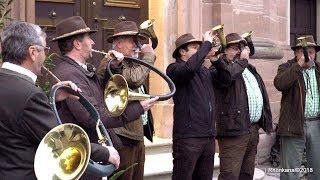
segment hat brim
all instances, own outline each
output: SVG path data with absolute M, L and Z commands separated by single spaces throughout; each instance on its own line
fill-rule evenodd
M 316 52 L 319 52 L 320 50 L 320 46 L 316 45 L 308 45 L 308 47 L 314 47 Z M 290 48 L 294 51 L 298 48 L 301 48 L 303 46 L 294 46 Z
M 237 44 L 241 42 L 247 44 L 247 42 L 243 39 L 239 39 L 241 40 L 236 40 L 228 42 L 227 45 L 232 44 Z
M 173 58 L 177 58 L 179 51 L 180 47 L 186 44 L 193 43 L 197 43 L 201 45 L 202 43 L 202 41 L 196 39 L 192 39 L 188 41 L 187 41 L 179 46 L 177 47 L 176 48 L 173 53 L 172 56 Z
M 240 43 L 244 44 L 244 46 L 248 46 L 248 44 L 246 40 L 240 39 L 242 40 L 237 40 L 228 42 L 226 45 L 228 47 L 230 47 L 231 45 L 235 45 L 234 44 L 239 46 Z
M 139 32 L 129 31 L 124 31 L 126 32 L 117 33 L 113 35 L 108 38 L 107 37 L 107 42 L 112 43 L 114 39 L 115 39 L 120 36 L 136 36 L 136 34 L 139 38 L 144 39 L 148 38 L 140 34 L 137 33 Z
M 89 33 L 89 34 L 97 32 L 97 30 L 92 30 L 88 28 L 89 29 L 85 28 L 87 29 L 83 29 L 69 33 L 62 35 L 52 39 L 51 42 L 52 42 L 62 39 L 73 36 L 82 34 Z

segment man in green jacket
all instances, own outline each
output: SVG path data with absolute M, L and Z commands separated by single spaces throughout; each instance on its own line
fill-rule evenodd
M 281 179 L 288 180 L 299 179 L 299 169 L 301 165 L 302 156 L 305 148 L 307 155 L 307 164 L 308 180 L 320 178 L 320 155 L 319 151 L 320 147 L 320 117 L 319 119 L 320 109 L 319 100 L 320 64 L 315 61 L 316 52 L 320 51 L 320 47 L 315 43 L 312 36 L 308 36 L 307 40 L 309 61 L 306 62 L 301 43 L 299 43 L 291 49 L 294 51 L 295 58 L 284 63 L 279 66 L 277 75 L 274 80 L 274 84 L 277 89 L 282 92 L 280 115 L 278 129 L 278 133 L 281 138 L 281 143 L 280 162 L 282 168 L 296 170 L 293 172 L 285 172 L 281 173 Z
M 135 167 L 128 170 L 125 174 L 120 177 L 120 179 L 127 180 L 143 179 L 144 171 L 145 154 L 144 135 L 151 141 L 154 133 L 153 118 L 150 110 L 140 116 L 138 120 L 127 124 L 122 127 L 116 128 L 114 129 L 116 133 L 120 138 L 123 145 L 122 149 L 118 149 L 121 159 L 119 171 L 125 169 L 135 163 L 139 163 Z M 112 49 L 123 54 L 125 56 L 134 58 L 138 58 L 139 52 L 138 54 L 139 49 L 136 43 L 139 38 L 139 40 L 146 38 L 138 34 L 138 28 L 135 22 L 131 21 L 123 21 L 115 25 L 114 34 L 106 40 L 112 44 Z M 120 66 L 122 67 L 122 74 L 126 80 L 130 89 L 133 89 L 135 92 L 147 94 L 145 83 L 149 75 L 150 69 L 144 66 L 132 62 L 122 61 Z M 142 57 L 142 61 L 152 65 L 154 64 L 156 57 L 151 44 L 143 44 L 141 48 Z M 103 58 L 98 69 L 98 73 L 101 77 L 104 75 L 107 63 L 107 58 Z

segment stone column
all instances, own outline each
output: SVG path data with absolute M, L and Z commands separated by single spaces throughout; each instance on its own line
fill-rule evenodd
M 203 6 L 202 17 L 202 26 L 204 31 L 218 24 L 224 24 L 224 31 L 225 35 L 232 32 L 236 32 L 240 35 L 248 31 L 253 31 L 252 38 L 255 48 L 255 55 L 248 61 L 255 66 L 262 77 L 265 83 L 269 96 L 273 117 L 276 122 L 279 114 L 281 93 L 276 90 L 273 85 L 273 80 L 277 72 L 278 65 L 290 57 L 289 36 L 289 30 L 288 25 L 290 13 L 288 6 L 288 0 L 280 0 L 276 2 L 269 0 L 248 0 L 244 1 L 236 0 L 204 0 L 202 6 Z M 274 136 L 267 136 L 261 132 L 258 155 L 258 162 L 260 163 L 266 161 L 270 152 L 270 148 L 274 141 Z
M 155 65 L 157 68 L 165 72 L 168 65 L 173 62 L 172 53 L 175 48 L 175 40 L 181 35 L 185 33 L 192 33 L 195 37 L 200 39 L 202 34 L 201 29 L 201 1 L 187 0 L 181 0 L 177 1 L 167 0 L 160 1 L 156 0 L 149 0 L 149 18 L 156 20 L 154 25 L 155 31 L 159 40 L 159 44 L 156 50 L 157 59 Z M 173 114 L 173 102 L 171 98 L 169 101 L 159 102 L 151 109 L 154 117 L 156 136 L 164 138 L 172 138 Z M 160 77 L 154 73 L 151 73 L 149 82 L 150 86 L 150 94 L 165 94 L 169 92 L 169 89 L 166 82 Z
M 155 63 L 155 67 L 165 73 L 166 68 L 171 61 L 171 55 L 170 53 L 173 46 L 172 41 L 175 37 L 176 28 L 175 24 L 177 23 L 175 18 L 176 14 L 174 1 L 166 0 L 161 1 L 155 0 L 149 0 L 149 19 L 155 19 L 154 29 L 156 34 L 158 38 L 158 46 L 155 51 L 157 58 Z M 153 116 L 154 120 L 155 131 L 155 135 L 159 137 L 166 138 L 170 138 L 172 133 L 173 113 L 173 104 L 171 99 L 167 101 L 158 102 L 152 109 Z M 165 81 L 161 77 L 156 74 L 152 72 L 150 75 L 149 84 L 150 90 L 150 94 L 155 94 L 162 95 L 168 93 L 169 89 Z

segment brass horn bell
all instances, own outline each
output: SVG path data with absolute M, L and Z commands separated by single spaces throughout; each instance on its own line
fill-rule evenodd
M 128 103 L 128 101 L 133 100 L 142 100 L 149 99 L 151 96 L 147 94 L 136 93 L 129 90 L 128 84 L 123 76 L 118 74 L 114 74 L 116 75 L 111 76 L 105 88 L 104 95 L 105 99 L 105 103 L 109 112 L 112 116 L 120 116 L 124 111 Z
M 62 124 L 49 131 L 40 143 L 37 150 L 34 162 L 34 169 L 38 179 L 40 180 L 49 179 L 79 179 L 86 169 L 88 165 L 90 159 L 90 155 L 91 149 L 89 138 L 83 129 L 77 125 L 73 124 Z
M 255 49 L 252 41 L 251 34 L 252 36 L 252 31 L 248 31 L 250 32 L 247 32 L 243 34 L 242 35 L 242 39 L 243 37 L 246 41 L 250 50 L 250 52 L 249 56 L 250 56 L 254 55 L 255 51 Z
M 222 24 L 217 26 L 216 26 L 211 29 L 212 31 L 217 33 L 217 36 L 220 42 L 220 46 L 219 50 L 214 54 L 217 55 L 224 52 L 224 51 L 226 47 L 226 41 L 223 30 L 224 24 Z M 217 46 L 218 42 L 217 44 L 216 40 L 213 41 L 213 46 Z
M 158 39 L 155 33 L 153 23 L 154 25 L 155 20 L 153 19 L 149 20 L 147 20 L 140 24 L 139 29 L 139 33 L 137 33 L 148 37 L 149 37 L 152 43 L 152 48 L 155 49 L 157 47 L 158 43 Z M 139 43 L 137 43 L 140 48 L 141 48 L 141 43 L 137 42 Z
M 95 108 L 82 94 L 71 89 L 71 87 L 59 85 L 61 86 L 55 86 L 50 92 L 49 102 L 58 123 L 60 124 L 48 132 L 41 141 L 37 149 L 34 161 L 34 168 L 37 179 L 41 180 L 74 179 L 79 179 L 85 171 L 94 174 L 99 177 L 103 177 L 111 175 L 115 170 L 115 166 L 112 164 L 102 165 L 90 159 L 91 151 L 91 145 L 87 133 L 78 125 L 69 123 L 61 124 L 61 120 L 58 113 L 55 101 L 56 93 L 58 90 L 62 89 L 71 94 L 79 97 L 79 101 L 89 113 L 92 118 L 96 120 L 96 130 L 99 138 L 98 142 L 105 147 L 107 141 L 109 146 L 113 146 L 112 142 L 108 133 L 101 121 L 99 114 Z
M 311 37 L 307 35 L 308 36 L 303 36 L 296 39 L 301 43 L 301 45 L 303 50 L 305 61 L 305 62 L 309 62 L 310 61 L 308 51 L 308 47 L 307 38 Z

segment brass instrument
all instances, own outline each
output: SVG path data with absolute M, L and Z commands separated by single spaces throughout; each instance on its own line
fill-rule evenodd
M 50 105 L 53 110 L 57 120 L 60 125 L 49 131 L 41 141 L 36 151 L 34 165 L 35 174 L 39 180 L 56 179 L 79 179 L 86 170 L 100 177 L 104 177 L 112 174 L 115 169 L 114 165 L 101 165 L 95 162 L 90 159 L 91 148 L 89 138 L 85 131 L 77 125 L 69 123 L 65 124 L 62 124 L 58 114 L 55 102 L 55 95 L 58 90 L 64 90 L 71 94 L 80 97 L 79 101 L 90 114 L 92 118 L 97 120 L 96 129 L 100 144 L 105 146 L 107 141 L 111 147 L 113 146 L 108 133 L 101 121 L 98 113 L 91 103 L 79 93 L 66 86 L 55 86 L 51 91 L 49 101 L 50 101 Z M 53 73 L 43 66 L 45 70 L 55 78 L 59 82 L 61 82 Z
M 151 39 L 152 44 L 152 48 L 155 49 L 157 47 L 158 43 L 158 39 L 155 33 L 153 25 L 155 21 L 154 19 L 150 19 L 152 20 L 147 20 L 140 24 L 139 29 L 139 31 L 137 35 L 146 36 Z M 136 42 L 137 46 L 141 49 L 141 45 L 142 46 L 138 39 L 139 38 L 136 38 Z
M 90 152 L 91 150 L 89 138 L 83 129 L 77 125 L 73 124 L 62 124 L 52 129 L 52 130 L 47 133 L 40 143 L 35 156 L 34 164 L 34 168 L 37 179 L 41 180 L 50 179 L 79 179 L 83 173 L 84 173 L 89 162 Z
M 101 53 L 99 54 L 110 55 L 106 52 L 100 51 L 93 49 L 91 49 L 92 52 Z
M 127 83 L 125 79 L 122 75 L 116 74 L 115 73 L 109 80 L 105 88 L 104 95 L 105 99 L 105 103 L 106 105 L 108 110 L 112 116 L 117 116 L 121 115 L 124 111 L 128 103 L 128 101 L 137 100 L 143 100 L 148 99 L 152 96 L 145 94 L 137 93 L 130 91 Z
M 310 61 L 308 51 L 307 37 L 308 38 L 311 36 L 303 36 L 296 39 L 300 42 L 303 49 L 304 56 L 305 60 L 305 62 L 309 62 Z
M 216 26 L 211 29 L 212 31 L 217 33 L 217 36 L 220 42 L 220 46 L 219 50 L 214 54 L 217 55 L 224 52 L 224 51 L 226 47 L 226 41 L 223 30 L 224 24 L 222 24 L 217 26 Z M 217 46 L 218 44 L 217 40 L 214 39 L 213 44 L 213 46 Z
M 114 59 L 113 59 L 108 62 L 107 69 L 108 72 L 111 77 L 108 81 L 105 87 L 104 93 L 105 103 L 107 107 L 108 112 L 113 116 L 120 116 L 124 111 L 127 105 L 129 100 L 142 100 L 149 99 L 154 97 L 159 96 L 158 101 L 162 101 L 167 100 L 173 96 L 176 90 L 176 88 L 172 80 L 166 75 L 156 68 L 149 64 L 141 60 L 130 57 L 125 56 L 124 59 L 131 62 L 140 64 L 147 67 L 155 72 L 163 78 L 168 84 L 169 88 L 171 92 L 165 95 L 160 96 L 158 95 L 151 95 L 132 92 L 128 87 L 128 85 L 125 79 L 122 75 L 117 74 L 113 75 L 110 69 L 111 64 Z
M 57 82 L 61 82 L 61 80 L 56 77 L 52 72 L 43 65 L 42 64 L 42 68 L 52 76 Z
M 242 38 L 243 38 L 245 39 L 250 50 L 250 52 L 249 56 L 250 56 L 254 55 L 255 51 L 255 50 L 251 37 L 252 31 L 248 31 L 250 32 L 247 32 L 243 34 L 242 33 Z

